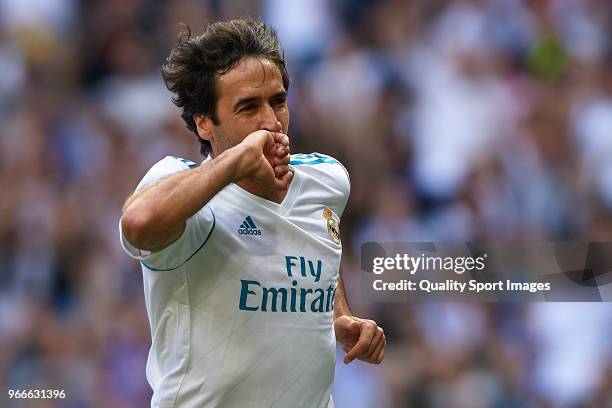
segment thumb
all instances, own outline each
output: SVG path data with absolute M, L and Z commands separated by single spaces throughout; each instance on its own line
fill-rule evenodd
M 344 315 L 336 319 L 335 324 L 342 328 L 344 330 L 354 330 L 355 325 L 353 324 L 358 323 L 355 319 L 353 319 L 348 316 Z
M 361 323 L 355 320 L 353 320 L 350 324 L 348 328 L 352 331 L 358 331 L 360 328 L 361 327 Z
M 357 336 L 360 334 L 361 328 L 361 322 L 351 319 L 349 321 L 348 317 L 343 323 L 341 327 L 346 336 L 347 335 L 352 337 Z

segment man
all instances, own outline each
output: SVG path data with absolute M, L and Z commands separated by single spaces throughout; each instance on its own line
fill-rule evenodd
M 334 372 L 336 339 L 344 347 L 346 364 L 356 358 L 373 364 L 382 362 L 386 341 L 382 330 L 373 321 L 352 317 L 346 301 L 340 267 L 339 221 L 349 196 L 349 177 L 341 164 L 327 155 L 289 155 L 287 91 L 289 82 L 277 36 L 261 22 L 247 19 L 210 24 L 202 35 L 181 37 L 161 70 L 168 89 L 175 93 L 174 103 L 183 109 L 182 117 L 201 142 L 201 152 L 209 157 L 200 165 L 169 156 L 153 166 L 124 205 L 120 226 L 122 247 L 142 263 L 146 305 L 152 332 L 152 345 L 147 364 L 147 378 L 154 391 L 152 407 L 333 407 L 330 395 Z

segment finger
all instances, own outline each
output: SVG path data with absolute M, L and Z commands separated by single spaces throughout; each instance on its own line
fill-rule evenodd
M 270 132 L 272 135 L 274 139 L 275 143 L 279 143 L 283 145 L 284 146 L 289 146 L 289 139 L 287 135 L 280 133 L 274 132 Z
M 344 363 L 347 364 L 359 356 L 360 356 L 368 349 L 370 345 L 375 332 L 376 325 L 373 322 L 365 322 L 361 323 L 361 330 L 360 334 L 359 339 L 353 348 L 345 355 L 344 359 Z
M 283 165 L 287 165 L 290 163 L 290 159 L 289 155 L 285 155 L 284 157 L 274 157 L 272 161 L 274 166 Z
M 282 158 L 290 155 L 290 149 L 288 146 L 284 146 L 278 145 L 278 147 L 273 153 L 275 156 L 276 157 Z
M 380 350 L 380 348 L 384 343 L 384 338 L 385 340 L 384 334 L 382 328 L 377 327 L 376 332 L 368 349 L 362 358 L 363 359 L 369 362 L 373 361 L 376 356 Z
M 372 362 L 372 361 L 377 354 L 378 350 L 380 346 L 383 342 L 384 341 L 382 336 L 379 337 L 375 335 L 367 350 L 360 356 L 356 357 L 359 359 L 368 362 Z
M 348 327 L 349 330 L 358 332 L 360 334 L 361 322 L 354 320 L 352 321 L 351 321 Z
M 290 150 L 289 146 L 280 146 L 280 144 L 278 148 L 276 151 L 276 155 L 280 157 L 281 157 L 289 155 L 290 151 Z
M 275 177 L 274 180 L 274 187 L 279 190 L 284 190 L 288 187 L 290 182 L 293 177 L 293 172 L 289 171 L 287 173 L 280 177 Z
M 380 351 L 376 357 L 375 364 L 380 364 L 383 360 L 386 347 L 386 338 Z
M 377 359 L 382 349 L 384 349 L 386 342 L 386 338 L 385 340 L 384 335 L 377 344 L 370 356 L 369 355 L 367 361 L 371 363 L 377 363 Z
M 355 337 L 355 341 L 352 343 L 355 344 L 359 338 L 360 332 L 361 322 L 348 318 L 340 322 L 340 326 L 341 330 L 346 331 L 345 335 L 347 335 L 351 337 Z
M 347 352 L 355 346 L 356 342 L 349 342 L 342 344 L 342 347 L 346 354 L 346 352 Z
M 290 149 L 289 146 L 286 146 L 279 143 L 274 143 L 272 148 L 270 149 L 269 153 L 271 156 L 278 157 L 282 157 L 289 154 Z
M 278 178 L 284 176 L 288 171 L 289 173 L 289 166 L 287 165 L 278 165 L 274 167 L 275 178 L 276 177 Z

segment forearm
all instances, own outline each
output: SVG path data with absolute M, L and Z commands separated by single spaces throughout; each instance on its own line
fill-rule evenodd
M 215 196 L 218 192 L 237 177 L 238 149 L 229 149 L 213 159 L 196 168 L 173 175 L 137 192 L 127 200 L 122 212 L 122 228 L 126 238 L 131 244 L 141 249 L 150 250 L 159 250 L 179 238 L 185 227 L 186 220 L 190 218 Z
M 342 268 L 340 268 L 338 280 L 338 285 L 336 290 L 336 294 L 334 300 L 334 320 L 339 317 L 344 315 L 353 316 L 351 311 L 346 297 L 346 293 L 344 283 Z

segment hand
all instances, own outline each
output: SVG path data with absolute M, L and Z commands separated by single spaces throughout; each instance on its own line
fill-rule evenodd
M 259 130 L 248 135 L 237 147 L 242 149 L 241 161 L 242 169 L 237 179 L 248 178 L 252 179 L 257 183 L 266 189 L 277 190 L 284 190 L 288 187 L 293 175 L 289 170 L 289 140 L 288 136 L 281 133 L 270 132 L 265 130 Z
M 383 361 L 386 344 L 386 339 L 383 329 L 373 321 L 345 315 L 335 319 L 334 324 L 334 328 L 337 340 L 341 345 L 346 354 L 343 361 L 346 365 L 356 358 L 369 363 L 379 364 Z

